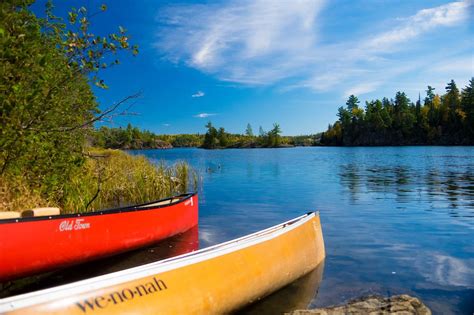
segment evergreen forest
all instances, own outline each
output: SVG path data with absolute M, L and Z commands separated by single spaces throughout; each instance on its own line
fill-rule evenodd
M 338 120 L 333 124 L 329 125 L 327 130 L 321 136 L 320 144 L 338 146 L 371 146 L 394 145 L 474 145 L 474 78 L 472 78 L 467 86 L 460 90 L 453 79 L 448 83 L 443 94 L 438 94 L 433 87 L 427 86 L 425 98 L 419 97 L 416 102 L 411 101 L 404 92 L 397 92 L 393 99 L 384 98 L 365 102 L 365 107 L 361 106 L 359 99 L 353 95 L 349 96 L 345 106 L 338 109 Z

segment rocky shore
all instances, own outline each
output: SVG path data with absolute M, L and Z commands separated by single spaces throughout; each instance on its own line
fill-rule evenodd
M 355 314 L 375 314 L 379 315 L 384 314 L 406 315 L 410 314 L 423 315 L 431 315 L 430 309 L 417 298 L 407 295 L 399 295 L 386 298 L 378 296 L 370 296 L 363 298 L 353 300 L 343 305 L 324 308 L 320 308 L 309 310 L 297 310 L 286 314 L 297 315 L 332 315 Z

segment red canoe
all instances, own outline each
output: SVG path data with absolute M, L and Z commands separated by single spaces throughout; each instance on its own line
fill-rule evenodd
M 108 210 L 85 213 L 10 219 L 0 220 L 0 282 L 56 269 L 107 256 L 144 246 L 188 230 L 198 224 L 198 195 L 190 193 L 145 204 Z

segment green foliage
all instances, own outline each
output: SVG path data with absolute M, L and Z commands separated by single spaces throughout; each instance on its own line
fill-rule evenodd
M 81 173 L 71 178 L 71 183 L 66 190 L 63 205 L 65 210 L 70 212 L 87 211 L 119 206 L 142 203 L 186 192 L 197 188 L 197 174 L 183 161 L 169 167 L 162 163 L 157 166 L 153 164 L 144 156 L 132 156 L 118 150 L 103 150 L 93 149 L 88 152 L 88 157 Z
M 167 148 L 171 147 L 171 143 L 167 141 L 151 132 L 146 130 L 142 131 L 128 124 L 127 128 L 111 128 L 103 126 L 98 129 L 91 132 L 91 145 L 97 147 L 117 149 L 144 149 Z
M 282 131 L 279 124 L 274 124 L 272 129 L 267 133 L 260 126 L 259 135 L 257 137 L 253 135 L 250 124 L 247 125 L 246 131 L 245 135 L 239 134 L 232 134 L 225 132 L 225 128 L 216 129 L 210 122 L 205 126 L 208 130 L 204 137 L 204 140 L 201 147 L 206 149 L 227 148 L 244 148 L 267 147 L 274 147 L 302 145 L 314 145 L 316 140 L 316 136 L 298 136 L 294 137 L 286 136 L 285 137 L 281 136 Z
M 264 146 L 267 147 L 276 147 L 280 146 L 281 142 L 281 129 L 279 125 L 275 123 L 273 126 L 272 130 L 270 130 L 267 134 L 265 139 L 264 140 Z
M 219 143 L 219 146 L 223 147 L 227 147 L 229 143 L 229 140 L 224 128 L 222 127 L 218 129 L 217 135 L 217 139 Z
M 365 110 L 358 108 L 358 100 L 355 96 L 351 95 L 346 103 L 346 108 L 342 107 L 338 109 L 338 121 L 333 125 L 329 125 L 328 129 L 321 137 L 321 144 L 326 145 L 410 145 L 417 144 L 470 145 L 474 144 L 474 99 L 473 95 L 474 77 L 468 86 L 460 93 L 453 79 L 447 85 L 445 94 L 441 96 L 434 93 L 434 88 L 428 86 L 423 106 L 420 98 L 414 105 L 403 92 L 397 92 L 394 100 L 385 99 L 366 102 Z
M 0 40 L 0 59 L 2 60 L 0 93 L 1 111 L 0 122 L 2 126 L 0 137 L 0 175 L 11 178 L 23 176 L 32 188 L 41 192 L 46 199 L 60 199 L 64 184 L 73 171 L 83 163 L 82 147 L 87 130 L 79 127 L 91 119 L 98 111 L 97 104 L 88 84 L 87 78 L 74 66 L 70 64 L 64 50 L 66 39 L 59 38 L 60 32 L 65 32 L 64 24 L 50 14 L 51 6 L 47 10 L 47 18 L 39 19 L 29 11 L 25 1 L 5 1 L 0 3 L 0 27 L 3 31 Z
M 469 83 L 469 85 L 464 88 L 461 95 L 461 108 L 465 115 L 465 124 L 464 122 L 465 133 L 472 138 L 474 138 L 474 78 L 472 78 Z
M 185 162 L 179 162 L 174 165 L 168 166 L 162 163 L 156 166 L 143 156 L 132 156 L 118 150 L 89 149 L 85 156 L 83 166 L 73 172 L 69 178 L 69 184 L 65 186 L 61 201 L 44 199 L 40 193 L 30 189 L 29 184 L 24 178 L 19 177 L 14 181 L 6 181 L 4 177 L 0 177 L 0 189 L 7 194 L 2 195 L 0 209 L 4 210 L 17 211 L 39 206 L 60 206 L 63 213 L 82 212 L 147 202 L 197 189 L 197 175 Z
M 89 32 L 91 14 L 83 7 L 71 10 L 66 21 L 54 16 L 52 1 L 47 3 L 44 17 L 37 17 L 28 8 L 33 1 L 8 0 L 0 2 L 0 76 L 0 124 L 0 164 L 1 208 L 7 210 L 46 205 L 55 205 L 70 211 L 102 206 L 118 198 L 118 203 L 140 202 L 187 190 L 191 172 L 184 163 L 170 168 L 161 165 L 158 170 L 142 158 L 134 158 L 114 153 L 101 162 L 85 154 L 86 139 L 91 138 L 102 146 L 114 146 L 112 139 L 122 146 L 129 144 L 140 148 L 140 140 L 146 145 L 157 145 L 158 138 L 146 131 L 142 132 L 130 125 L 122 132 L 115 133 L 107 129 L 95 133 L 91 124 L 118 108 L 114 106 L 100 113 L 90 83 L 102 88 L 108 87 L 98 75 L 101 70 L 120 63 L 115 56 L 120 51 L 138 52 L 137 47 L 129 44 L 129 38 L 124 27 L 118 27 L 117 33 L 98 36 Z M 97 182 L 103 187 L 93 204 L 84 204 L 90 202 L 92 193 L 96 194 Z M 104 4 L 99 10 L 107 10 Z
M 141 130 L 130 125 L 125 128 L 112 128 L 104 126 L 90 132 L 89 140 L 91 145 L 96 147 L 116 149 L 155 149 L 175 147 L 200 147 L 203 143 L 204 139 L 204 135 L 196 134 L 159 135 L 146 130 Z
M 352 95 L 350 95 L 346 103 L 347 108 L 350 113 L 353 113 L 353 111 L 358 109 L 359 108 L 358 105 L 360 102 L 356 96 Z
M 251 123 L 248 123 L 245 131 L 245 135 L 249 137 L 253 137 L 254 136 L 252 128 L 250 124 Z
M 311 146 L 318 142 L 321 135 L 281 136 L 281 129 L 279 125 L 275 123 L 272 130 L 267 133 L 263 131 L 260 136 L 255 136 L 227 133 L 223 127 L 216 129 L 210 122 L 205 126 L 208 129 L 206 134 L 188 134 L 166 135 L 158 135 L 146 130 L 141 130 L 129 124 L 126 128 L 111 128 L 104 126 L 90 132 L 89 141 L 90 145 L 94 147 L 117 149 L 155 149 L 175 147 L 201 147 L 210 149 L 223 148 L 241 148 L 264 147 L 293 146 Z
M 214 149 L 218 147 L 219 146 L 218 133 L 216 128 L 212 126 L 212 122 L 208 122 L 208 123 L 205 127 L 208 129 L 205 135 L 204 140 L 202 147 L 205 148 L 210 149 Z
M 196 134 L 178 134 L 176 135 L 159 135 L 158 138 L 159 138 L 170 143 L 174 147 L 198 147 L 202 145 L 204 139 L 204 135 Z

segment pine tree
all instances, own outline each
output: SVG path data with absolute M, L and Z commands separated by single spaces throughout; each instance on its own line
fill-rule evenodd
M 461 94 L 461 103 L 462 109 L 466 114 L 466 118 L 464 122 L 464 130 L 466 130 L 467 138 L 466 142 L 470 144 L 474 144 L 474 76 L 469 82 L 469 83 L 463 90 Z
M 254 136 L 252 128 L 249 122 L 247 125 L 247 127 L 245 133 L 248 137 L 252 137 Z

